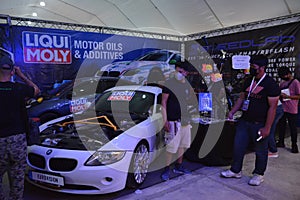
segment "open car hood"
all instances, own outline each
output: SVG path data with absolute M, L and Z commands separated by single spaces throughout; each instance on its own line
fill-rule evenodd
M 132 127 L 140 123 L 146 119 L 146 116 L 137 118 L 135 115 L 135 120 L 129 119 L 128 120 L 124 119 L 117 122 L 115 122 L 113 116 L 101 115 L 99 116 L 80 119 L 74 119 L 73 117 L 67 118 L 61 121 L 48 125 L 48 127 L 41 132 L 40 141 L 38 145 L 43 146 L 54 148 L 66 149 L 75 150 L 95 150 L 99 149 L 106 144 L 112 140 Z

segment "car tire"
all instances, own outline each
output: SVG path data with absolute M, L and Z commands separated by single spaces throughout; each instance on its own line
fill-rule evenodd
M 40 118 L 40 123 L 42 124 L 53 119 L 58 118 L 58 115 L 54 113 L 45 113 L 41 115 Z
M 150 163 L 150 158 L 149 149 L 145 142 L 140 142 L 137 146 L 134 151 L 134 153 L 132 157 L 130 166 L 127 179 L 127 184 L 126 184 L 128 188 L 138 188 L 145 180 L 148 172 L 148 168 Z

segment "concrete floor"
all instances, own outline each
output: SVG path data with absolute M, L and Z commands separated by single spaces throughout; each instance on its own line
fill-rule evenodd
M 245 156 L 243 170 L 243 177 L 240 179 L 228 179 L 220 177 L 219 172 L 230 167 L 203 167 L 197 170 L 193 171 L 192 175 L 184 175 L 142 190 L 138 190 L 134 193 L 117 198 L 119 200 L 169 200 L 183 200 L 205 199 L 214 200 L 284 200 L 300 200 L 300 154 L 294 154 L 290 152 L 290 137 L 285 139 L 287 147 L 285 148 L 279 148 L 279 158 L 269 158 L 267 169 L 265 175 L 265 181 L 259 186 L 253 186 L 247 185 L 254 167 L 255 153 L 249 153 Z M 298 145 L 300 142 L 300 134 L 298 134 Z
M 265 176 L 265 181 L 259 186 L 250 186 L 247 184 L 254 166 L 254 161 L 255 157 L 254 153 L 249 153 L 245 156 L 243 170 L 243 177 L 240 179 L 226 179 L 219 176 L 221 170 L 229 168 L 229 166 L 219 167 L 208 167 L 193 163 L 194 170 L 192 175 L 173 176 L 169 181 L 165 182 L 156 181 L 155 184 L 148 184 L 152 186 L 137 190 L 124 190 L 113 194 L 88 196 L 63 194 L 40 189 L 28 183 L 25 184 L 25 200 L 50 200 L 87 199 L 107 199 L 130 200 L 162 200 L 166 200 L 170 199 L 175 200 L 203 199 L 216 200 L 266 200 L 280 200 L 284 199 L 293 200 L 300 200 L 300 154 L 292 154 L 290 151 L 290 137 L 285 139 L 287 148 L 279 148 L 279 158 L 269 158 L 267 170 Z M 159 181 L 159 172 L 151 176 Z M 8 191 L 8 183 L 7 180 L 3 182 L 4 186 Z M 298 144 L 300 147 L 300 133 L 298 136 Z

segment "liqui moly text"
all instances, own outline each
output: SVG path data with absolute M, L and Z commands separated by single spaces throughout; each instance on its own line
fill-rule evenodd
M 62 34 L 44 33 L 36 32 L 22 31 L 23 50 L 24 62 L 27 63 L 36 63 L 59 64 L 70 64 L 72 60 L 71 51 L 71 39 L 70 35 Z

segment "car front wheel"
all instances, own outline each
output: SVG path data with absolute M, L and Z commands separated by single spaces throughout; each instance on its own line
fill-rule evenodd
M 140 186 L 145 180 L 147 175 L 148 169 L 150 162 L 149 150 L 146 144 L 145 143 L 141 143 L 136 146 L 133 156 L 132 157 L 132 158 L 128 174 L 127 182 L 127 186 L 130 188 L 136 188 Z

